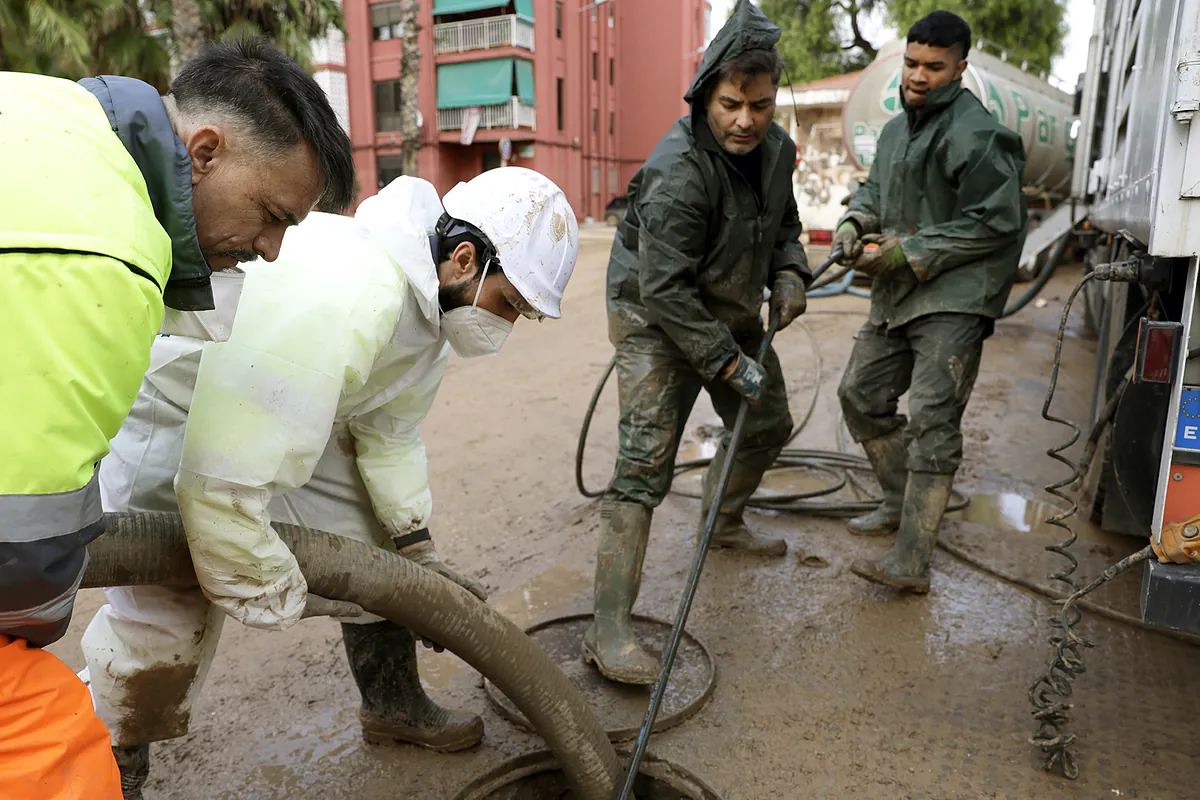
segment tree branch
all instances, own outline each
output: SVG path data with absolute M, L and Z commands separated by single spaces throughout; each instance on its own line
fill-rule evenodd
M 853 39 L 849 46 L 843 48 L 844 50 L 856 48 L 860 49 L 868 56 L 873 59 L 877 54 L 877 50 L 862 34 L 857 17 L 860 10 L 857 0 L 848 0 L 849 4 L 849 8 L 843 7 L 846 11 L 849 17 Z

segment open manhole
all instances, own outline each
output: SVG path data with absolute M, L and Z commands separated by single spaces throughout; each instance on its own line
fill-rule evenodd
M 516 758 L 504 763 L 473 781 L 455 796 L 453 800 L 570 800 L 575 796 L 564 774 L 551 753 L 539 752 Z M 642 761 L 639 780 L 633 789 L 638 800 L 721 800 L 720 796 L 695 775 L 683 768 L 648 754 Z M 623 759 L 628 755 L 621 753 Z
M 649 703 L 652 686 L 633 686 L 612 682 L 602 677 L 594 667 L 584 664 L 581 658 L 581 644 L 584 633 L 593 621 L 590 613 L 553 619 L 530 627 L 525 631 L 550 657 L 582 694 L 613 742 L 633 739 L 638 733 Z M 657 732 L 674 727 L 697 713 L 712 694 L 716 678 L 715 664 L 703 642 L 685 631 L 681 639 L 665 696 L 653 730 Z M 638 640 L 650 655 L 659 659 L 669 637 L 670 625 L 661 620 L 634 614 L 633 623 Z M 531 731 L 532 726 L 511 701 L 489 681 L 484 680 L 485 693 L 504 717 L 518 726 Z

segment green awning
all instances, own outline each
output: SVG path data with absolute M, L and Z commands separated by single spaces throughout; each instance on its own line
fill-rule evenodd
M 487 9 L 498 8 L 507 6 L 511 0 L 435 0 L 433 12 L 434 16 L 464 13 Z
M 501 58 L 437 65 L 437 108 L 447 109 L 500 104 L 509 102 L 514 95 L 514 58 Z
M 534 75 L 532 62 L 521 59 L 515 59 L 516 79 L 519 99 L 529 106 L 535 106 Z
M 533 0 L 515 0 L 515 7 L 517 15 L 524 17 L 530 21 L 534 21 L 534 17 Z

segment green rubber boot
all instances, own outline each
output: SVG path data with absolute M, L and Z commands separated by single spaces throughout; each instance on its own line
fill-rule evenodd
M 112 751 L 120 772 L 120 782 L 123 800 L 143 800 L 143 788 L 148 778 L 149 770 L 149 744 L 132 746 L 113 746 Z
M 426 695 L 419 677 L 414 633 L 387 621 L 367 624 L 342 624 L 343 640 L 351 672 L 362 696 L 360 716 L 364 740 L 373 745 L 399 742 L 414 744 L 438 752 L 454 752 L 475 746 L 482 740 L 484 728 L 481 718 L 476 715 L 451 711 L 436 704 Z
M 717 520 L 710 547 L 734 549 L 758 555 L 778 557 L 787 554 L 787 545 L 783 538 L 762 535 L 751 530 L 744 522 L 744 510 L 747 503 L 760 484 L 766 468 L 757 468 L 735 460 Z M 725 446 L 723 442 L 705 473 L 703 484 L 703 500 L 697 536 L 701 536 L 712 504 L 720 471 L 726 454 Z
M 583 662 L 593 664 L 604 677 L 614 682 L 637 685 L 650 685 L 658 678 L 659 662 L 645 652 L 636 640 L 631 615 L 640 588 L 644 558 L 648 541 L 652 515 L 650 509 L 640 504 L 606 499 L 601 506 L 601 525 L 595 575 L 593 623 L 585 633 L 582 644 Z
M 907 449 L 902 428 L 890 434 L 862 443 L 883 492 L 883 500 L 875 510 L 849 520 L 846 526 L 851 534 L 862 536 L 884 536 L 895 532 L 899 528 L 908 472 L 906 465 Z
M 908 479 L 901 521 L 895 545 L 878 561 L 855 560 L 851 565 L 851 570 L 861 577 L 876 583 L 920 594 L 928 593 L 930 586 L 930 564 L 940 525 L 952 492 L 953 475 L 911 472 Z

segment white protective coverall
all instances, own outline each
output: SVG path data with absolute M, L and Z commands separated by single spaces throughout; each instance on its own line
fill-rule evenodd
M 213 275 L 216 311 L 168 313 L 135 406 L 99 470 L 105 511 L 182 511 L 189 530 L 221 528 L 214 541 L 189 541 L 194 561 L 206 561 L 204 588 L 114 587 L 83 636 L 86 672 L 100 716 L 118 746 L 138 745 L 185 735 L 194 701 L 210 666 L 225 614 L 257 627 L 286 628 L 302 614 L 307 591 L 291 553 L 270 528 L 270 520 L 304 525 L 392 549 L 391 538 L 426 527 L 431 510 L 426 458 L 417 427 L 430 408 L 447 366 L 448 344 L 439 329 L 438 278 L 428 239 L 444 211 L 433 186 L 417 179 L 401 178 L 362 204 L 355 218 L 314 213 L 286 235 L 278 260 Z M 345 622 L 372 623 L 380 618 L 365 614 Z

